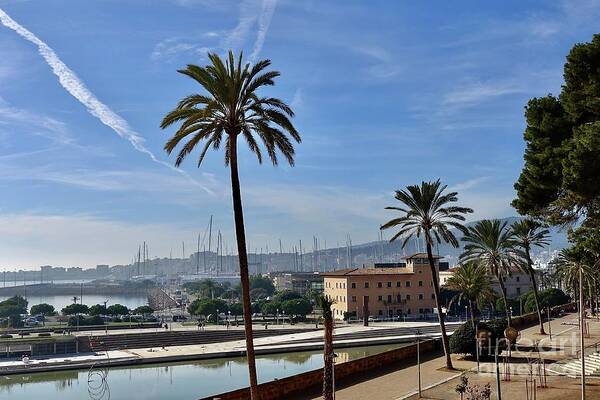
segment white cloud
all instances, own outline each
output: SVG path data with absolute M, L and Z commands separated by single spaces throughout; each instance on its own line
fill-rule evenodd
M 0 132 L 3 126 L 11 126 L 10 132 L 15 132 L 14 126 L 19 126 L 19 135 L 27 133 L 46 138 L 55 144 L 60 145 L 75 145 L 76 141 L 68 132 L 65 124 L 61 121 L 46 116 L 35 114 L 26 110 L 17 108 L 11 106 L 0 97 Z
M 466 181 L 458 183 L 448 187 L 448 190 L 451 191 L 462 192 L 460 191 L 471 189 L 490 179 L 490 177 L 486 176 L 482 176 L 484 177 L 481 177 L 470 179 Z
M 442 104 L 456 106 L 466 106 L 486 101 L 493 98 L 511 94 L 522 93 L 524 88 L 513 82 L 476 82 L 463 85 L 452 90 L 445 95 Z
M 373 77 L 379 79 L 386 79 L 391 78 L 399 74 L 403 70 L 399 63 L 395 61 L 393 56 L 387 49 L 377 46 L 370 46 L 354 45 L 351 49 L 355 52 L 368 57 L 374 61 L 367 69 L 367 72 Z
M 294 94 L 290 103 L 291 108 L 294 110 L 302 106 L 303 104 L 303 93 L 302 88 L 298 88 L 294 93 Z
M 58 78 L 60 83 L 64 89 L 86 107 L 89 113 L 96 117 L 104 124 L 113 130 L 121 137 L 129 141 L 136 150 L 149 156 L 151 160 L 158 164 L 162 165 L 186 177 L 189 181 L 210 193 L 209 189 L 203 186 L 184 171 L 173 166 L 167 162 L 160 160 L 144 144 L 145 140 L 140 134 L 133 130 L 125 120 L 114 112 L 105 104 L 100 101 L 86 86 L 77 76 L 57 55 L 50 47 L 31 32 L 16 22 L 0 8 L 0 22 L 6 27 L 15 31 L 20 36 L 37 46 L 40 54 L 51 68 L 53 72 Z
M 228 32 L 205 32 L 190 41 L 189 36 L 168 38 L 159 42 L 154 48 L 151 56 L 155 60 L 175 57 L 182 55 L 191 55 L 196 59 L 203 59 L 207 52 L 225 52 L 229 50 L 239 51 L 243 48 L 252 30 L 256 25 L 257 31 L 251 53 L 248 59 L 252 62 L 257 58 L 263 47 L 278 0 L 245 0 L 240 3 L 238 20 L 236 26 Z M 222 39 L 215 43 L 218 38 Z
M 154 48 L 151 56 L 153 60 L 166 59 L 171 59 L 183 55 L 190 55 L 195 59 L 203 59 L 207 53 L 213 51 L 214 47 L 198 43 L 200 41 L 216 38 L 220 35 L 215 32 L 208 32 L 201 35 L 197 39 L 192 42 L 190 42 L 188 38 L 181 38 L 179 37 L 169 38 L 159 42 Z

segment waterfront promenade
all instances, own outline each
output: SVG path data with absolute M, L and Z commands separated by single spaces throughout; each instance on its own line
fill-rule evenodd
M 245 342 L 242 327 L 232 327 L 228 330 L 224 327 L 205 327 L 204 333 L 211 336 L 211 340 L 201 344 L 164 346 L 157 343 L 151 347 L 131 345 L 126 348 L 112 349 L 93 353 L 71 354 L 60 356 L 33 357 L 27 366 L 18 360 L 0 361 L 0 371 L 5 374 L 43 372 L 55 370 L 78 369 L 104 365 L 116 366 L 222 358 L 243 356 L 245 352 Z M 334 343 L 338 348 L 409 343 L 415 341 L 415 331 L 419 329 L 421 338 L 440 336 L 437 323 L 429 322 L 394 322 L 371 324 L 368 328 L 361 325 L 342 325 L 335 329 Z M 315 329 L 314 325 L 305 324 L 294 333 L 289 333 L 290 325 L 265 328 L 261 325 L 256 325 L 255 350 L 256 354 L 276 354 L 303 351 L 319 350 L 323 348 L 323 329 Z M 143 338 L 149 335 L 164 333 L 164 329 L 129 330 L 109 331 L 108 338 L 121 334 L 139 334 Z M 174 332 L 197 332 L 199 337 L 203 336 L 198 327 L 183 326 L 178 325 Z M 221 334 L 225 336 L 235 330 L 241 340 L 214 340 Z M 77 335 L 98 335 L 98 332 L 83 332 L 76 332 Z M 449 328 L 450 333 L 459 324 L 451 324 Z
M 480 363 L 480 375 L 476 371 L 476 362 L 453 354 L 454 371 L 445 370 L 445 359 L 442 353 L 423 358 L 421 366 L 422 394 L 425 399 L 452 400 L 460 398 L 455 389 L 462 374 L 467 374 L 471 383 L 482 385 L 489 383 L 495 400 L 495 365 L 489 361 Z M 373 398 L 375 392 L 377 400 L 392 400 L 417 399 L 418 370 L 416 365 L 416 359 L 388 370 L 364 376 L 359 381 L 337 382 L 336 400 L 359 400 Z M 578 349 L 577 318 L 576 314 L 570 314 L 552 321 L 552 341 L 546 336 L 538 335 L 539 328 L 537 325 L 526 329 L 521 332 L 520 344 L 540 343 L 551 347 L 554 351 L 541 351 L 540 356 L 549 361 L 563 361 L 574 358 Z M 510 382 L 502 381 L 503 398 L 512 399 L 526 399 L 525 389 L 525 380 L 528 376 L 527 357 L 534 358 L 538 356 L 524 351 L 512 353 Z M 549 366 L 547 377 L 548 388 L 537 388 L 537 400 L 556 399 L 579 399 L 579 379 L 571 378 L 552 371 Z M 586 338 L 586 346 L 600 342 L 600 321 L 589 318 L 589 338 Z M 600 398 L 600 381 L 590 376 L 588 388 L 589 393 L 588 398 Z M 317 400 L 322 398 L 319 393 L 296 398 L 300 400 Z

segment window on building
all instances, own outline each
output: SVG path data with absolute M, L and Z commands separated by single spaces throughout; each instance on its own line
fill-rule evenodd
M 392 295 L 388 295 L 387 298 L 387 302 L 390 303 L 392 302 Z
M 396 297 L 396 299 L 397 303 L 401 303 L 401 296 L 399 293 Z
M 364 284 L 364 288 L 369 288 L 369 282 L 365 282 Z
M 378 282 L 378 288 L 382 288 L 383 287 L 382 282 Z
M 401 282 L 399 281 L 396 282 L 396 287 L 401 287 Z
M 419 308 L 419 314 L 423 314 L 423 309 L 421 308 Z
M 521 293 L 521 288 L 519 287 L 517 288 L 516 289 L 517 295 L 520 295 Z
M 388 282 L 387 283 L 387 287 L 390 288 L 392 287 L 392 282 L 390 281 Z
M 378 295 L 378 300 L 379 302 L 383 301 L 383 297 L 380 295 L 379 297 Z
M 516 282 L 520 282 L 520 277 L 518 276 L 516 276 Z
M 424 299 L 424 295 L 423 294 L 419 294 L 419 300 L 423 300 Z
M 410 281 L 406 281 L 405 283 L 405 287 L 410 287 Z
M 431 295 L 431 299 L 435 299 L 435 295 L 433 292 Z
M 382 316 L 383 315 L 383 311 L 381 310 L 379 310 L 378 313 L 379 316 Z
M 410 300 L 411 297 L 408 293 L 406 296 L 406 300 Z
M 356 296 L 352 296 L 352 298 L 351 296 L 352 302 L 356 302 L 357 300 Z
M 351 286 L 352 289 L 355 289 L 356 287 L 356 283 L 352 283 Z
M 423 285 L 423 281 L 419 281 L 418 284 L 419 287 L 422 287 Z
M 411 314 L 411 310 L 410 308 L 407 310 L 407 314 Z

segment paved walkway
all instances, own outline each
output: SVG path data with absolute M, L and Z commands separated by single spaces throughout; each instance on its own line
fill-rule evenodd
M 339 382 L 335 400 L 360 400 L 374 398 L 378 400 L 397 400 L 411 398 L 411 394 L 416 394 L 418 378 L 416 359 L 411 363 L 407 363 L 393 370 L 364 376 L 360 382 Z M 476 362 L 453 355 L 453 364 L 459 371 L 445 371 L 445 359 L 442 353 L 423 361 L 421 367 L 422 389 L 434 385 L 434 388 L 424 391 L 424 398 L 435 399 L 456 399 L 458 395 L 455 391 L 459 376 L 469 370 L 476 371 Z M 564 351 L 551 351 L 543 352 L 544 358 L 558 360 L 574 356 L 578 348 L 577 323 L 577 315 L 571 314 L 552 321 L 552 341 L 546 336 L 538 335 L 539 326 L 535 326 L 522 331 L 519 343 L 527 345 L 536 342 L 563 347 Z M 507 387 L 507 399 L 526 399 L 524 377 L 515 374 L 523 371 L 523 362 L 528 369 L 525 356 L 534 357 L 533 353 L 512 352 L 516 362 L 513 366 L 512 383 L 503 382 L 503 387 Z M 549 376 L 548 383 L 566 389 L 565 394 L 572 390 L 576 391 L 578 380 L 562 377 Z M 590 319 L 590 337 L 585 340 L 590 344 L 600 341 L 600 322 Z M 491 383 L 492 389 L 495 390 L 495 374 L 483 374 L 473 376 L 472 381 L 482 384 Z M 481 363 L 481 371 L 495 371 L 494 365 L 490 363 Z M 552 399 L 556 397 L 540 397 L 540 393 L 545 390 L 546 395 L 551 396 L 552 390 L 538 389 L 538 399 Z M 322 398 L 318 392 L 301 398 L 318 400 Z M 562 397 L 559 393 L 554 393 L 564 400 L 576 397 Z M 600 392 L 600 386 L 593 385 L 595 391 Z M 597 397 L 591 396 L 588 398 L 600 398 L 600 394 Z

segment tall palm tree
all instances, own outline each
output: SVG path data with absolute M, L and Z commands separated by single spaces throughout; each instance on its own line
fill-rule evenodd
M 482 303 L 495 296 L 491 287 L 491 282 L 487 270 L 484 266 L 474 262 L 468 262 L 457 267 L 452 275 L 446 282 L 446 287 L 459 293 L 451 300 L 461 302 L 464 298 L 468 301 L 471 318 L 472 326 L 475 327 L 474 309 L 473 305 Z
M 540 330 L 540 334 L 545 335 L 544 326 L 542 316 L 542 311 L 540 311 L 538 290 L 536 274 L 533 268 L 533 262 L 531 258 L 531 251 L 532 247 L 546 247 L 549 243 L 549 231 L 539 222 L 529 218 L 514 222 L 511 226 L 517 244 L 524 253 L 524 260 L 526 263 L 523 268 L 529 276 L 532 286 L 536 308 L 538 315 Z
M 251 152 L 255 154 L 261 164 L 264 150 L 274 166 L 278 164 L 278 152 L 282 155 L 290 165 L 294 164 L 294 147 L 288 135 L 299 144 L 301 138 L 289 119 L 294 115 L 292 109 L 281 100 L 271 97 L 260 97 L 258 92 L 262 87 L 274 85 L 274 79 L 281 74 L 276 71 L 265 71 L 272 63 L 268 60 L 257 61 L 254 65 L 242 64 L 242 53 L 236 60 L 232 51 L 229 51 L 228 58 L 224 61 L 216 54 L 208 53 L 210 64 L 205 66 L 189 65 L 184 69 L 178 71 L 197 82 L 205 93 L 196 93 L 183 98 L 172 111 L 165 116 L 160 127 L 164 129 L 174 124 L 180 123 L 176 132 L 167 142 L 164 147 L 169 155 L 182 143 L 174 165 L 179 166 L 200 142 L 204 142 L 198 158 L 199 167 L 210 147 L 216 150 L 224 143 L 224 162 L 230 169 L 235 227 L 241 279 L 244 320 L 251 393 L 251 399 L 259 399 L 253 342 L 248 263 L 240 183 L 238 172 L 238 137 L 242 137 L 246 142 Z
M 490 274 L 496 277 L 500 286 L 502 297 L 504 302 L 506 315 L 509 327 L 511 324 L 511 316 L 509 312 L 505 282 L 506 277 L 510 276 L 512 269 L 519 268 L 522 263 L 522 259 L 511 229 L 506 223 L 499 220 L 482 220 L 477 222 L 474 226 L 469 227 L 467 232 L 461 240 L 465 243 L 464 250 L 459 259 L 462 263 L 472 261 L 478 262 L 486 268 Z
M 333 346 L 333 316 L 331 308 L 334 302 L 332 299 L 324 295 L 320 295 L 318 298 L 318 302 L 322 311 L 322 315 L 324 323 L 324 359 L 323 382 L 323 400 L 333 400 L 334 396 L 334 385 L 333 381 L 334 377 L 334 358 L 335 356 Z
M 582 286 L 585 292 L 590 297 L 596 282 L 596 269 L 588 264 L 580 252 L 575 248 L 568 248 L 560 251 L 558 258 L 554 262 L 557 274 L 560 278 L 568 292 L 570 292 L 576 299 L 579 292 L 579 273 L 582 272 L 583 282 Z
M 390 240 L 392 242 L 404 235 L 404 240 L 402 244 L 403 249 L 412 237 L 424 236 L 427 254 L 431 272 L 437 311 L 442 337 L 443 346 L 446 358 L 446 365 L 448 369 L 453 369 L 449 350 L 448 339 L 445 327 L 440 295 L 438 271 L 436 269 L 432 249 L 435 242 L 439 243 L 443 241 L 450 244 L 454 247 L 458 247 L 459 243 L 451 227 L 463 232 L 467 229 L 460 223 L 465 220 L 464 214 L 473 213 L 473 209 L 451 205 L 458 201 L 457 192 L 444 193 L 447 187 L 438 180 L 434 182 L 422 182 L 420 186 L 416 185 L 407 186 L 406 190 L 399 190 L 395 192 L 395 198 L 401 203 L 403 207 L 386 207 L 386 209 L 399 211 L 401 216 L 393 219 L 381 226 L 382 230 L 395 227 L 400 228 Z

